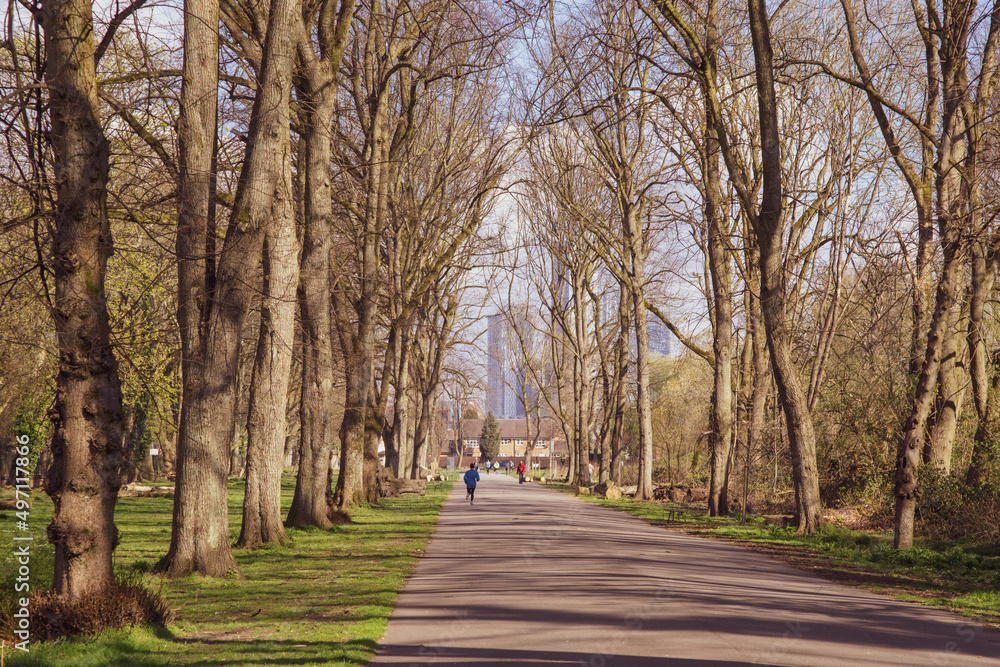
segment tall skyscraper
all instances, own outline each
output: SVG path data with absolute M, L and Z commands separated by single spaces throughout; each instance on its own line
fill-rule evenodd
M 649 349 L 651 357 L 662 356 L 670 356 L 673 350 L 673 344 L 674 336 L 663 322 L 655 317 L 651 316 L 647 318 L 648 326 Z
M 506 364 L 506 348 L 505 344 L 506 322 L 502 315 L 497 314 L 488 317 L 487 349 L 487 379 L 486 404 L 487 410 L 491 410 L 498 419 L 506 418 L 505 401 L 507 390 L 504 375 L 504 368 Z
M 647 313 L 647 332 L 649 344 L 649 350 L 651 358 L 662 356 L 670 356 L 677 352 L 674 342 L 675 337 L 666 325 L 657 317 L 651 313 Z M 608 293 L 600 301 L 600 316 L 602 326 L 611 323 L 617 323 L 618 318 L 619 300 L 618 293 Z M 636 342 L 634 327 L 630 324 L 631 329 L 630 336 L 630 346 L 634 355 Z

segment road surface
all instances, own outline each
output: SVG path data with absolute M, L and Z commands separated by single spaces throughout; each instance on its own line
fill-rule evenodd
M 1000 633 L 966 621 L 949 612 L 895 600 L 836 584 L 732 545 L 652 527 L 639 520 L 533 484 L 518 485 L 516 478 L 484 473 L 472 507 L 465 499 L 464 485 L 457 484 L 443 508 L 434 537 L 400 597 L 372 665 L 512 665 L 620 667 L 738 665 L 1000 665 Z

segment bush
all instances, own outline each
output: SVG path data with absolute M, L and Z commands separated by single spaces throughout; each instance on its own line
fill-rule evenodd
M 85 634 L 96 634 L 104 630 L 148 623 L 160 625 L 166 625 L 171 620 L 171 611 L 161 596 L 146 589 L 138 575 L 128 574 L 119 577 L 112 586 L 74 600 L 68 600 L 49 591 L 33 595 L 31 601 L 32 625 L 32 638 L 42 640 Z
M 995 488 L 988 486 L 971 486 L 955 476 L 943 474 L 926 466 L 920 470 L 921 494 L 917 507 L 920 531 L 931 539 L 954 540 L 963 540 L 988 543 L 1000 540 L 1000 492 Z

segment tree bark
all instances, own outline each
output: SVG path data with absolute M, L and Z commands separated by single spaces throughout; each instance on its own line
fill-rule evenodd
M 970 375 L 977 418 L 977 427 L 973 442 L 973 449 L 970 464 L 966 472 L 966 483 L 974 487 L 982 483 L 988 464 L 990 443 L 995 442 L 998 431 L 998 391 L 1000 387 L 1000 375 L 994 370 L 998 361 L 986 347 L 985 306 L 996 282 L 997 258 L 996 248 L 991 248 L 988 253 L 985 242 L 973 243 L 973 253 L 971 268 L 970 314 L 968 328 L 968 345 L 970 352 Z
M 940 366 L 950 311 L 955 301 L 961 262 L 956 229 L 952 230 L 945 249 L 945 262 L 939 282 L 935 309 L 927 339 L 926 356 L 916 389 L 910 414 L 904 427 L 904 435 L 898 448 L 895 487 L 895 503 L 894 546 L 898 548 L 908 548 L 912 546 L 914 526 L 914 515 L 918 493 L 918 470 L 924 443 L 924 434 L 934 395 L 934 390 Z
M 398 466 L 395 473 L 398 478 L 409 477 L 413 469 L 414 451 L 414 444 L 409 435 L 413 417 L 414 403 L 413 398 L 411 362 L 410 339 L 408 334 L 402 334 L 398 353 L 400 357 L 395 389 L 396 403 L 398 411 L 394 416 L 393 438 L 396 444 L 398 461 Z M 461 467 L 461 457 L 464 453 L 464 442 L 459 451 L 459 467 Z
M 305 131 L 305 188 L 303 193 L 305 217 L 299 297 L 303 336 L 302 397 L 300 407 L 300 460 L 293 500 L 285 525 L 292 527 L 311 525 L 329 529 L 334 508 L 331 480 L 334 393 L 333 318 L 330 296 L 333 290 L 330 264 L 333 210 L 332 201 L 331 130 L 339 69 L 354 12 L 355 0 L 343 0 L 334 17 L 332 0 L 325 0 L 313 9 L 319 18 L 316 28 L 320 50 L 318 58 L 312 43 L 313 26 L 297 23 L 299 74 L 297 83 Z
M 946 5 L 941 28 L 940 78 L 942 89 L 942 108 L 938 158 L 935 163 L 937 216 L 944 260 L 939 280 L 934 314 L 929 329 L 923 366 L 914 396 L 914 401 L 898 451 L 895 492 L 896 498 L 894 545 L 898 548 L 912 547 L 916 501 L 919 493 L 918 468 L 924 443 L 924 434 L 936 383 L 941 367 L 951 311 L 959 295 L 967 229 L 967 206 L 972 203 L 969 198 L 969 184 L 963 181 L 964 171 L 977 159 L 967 151 L 969 123 L 976 124 L 969 99 L 967 48 L 972 13 L 964 7 Z
M 109 165 L 109 145 L 100 122 L 91 4 L 74 0 L 57 0 L 41 4 L 41 20 L 45 35 L 46 81 L 50 94 L 51 134 L 56 184 L 53 260 L 55 295 L 52 311 L 59 355 L 51 456 L 45 488 L 54 503 L 54 514 L 46 532 L 55 549 L 53 588 L 57 594 L 71 599 L 105 590 L 114 583 L 112 555 L 118 537 L 113 515 L 120 483 L 124 421 L 118 366 L 112 350 L 105 289 L 106 264 L 113 250 L 106 200 Z
M 295 227 L 295 209 L 292 185 L 290 131 L 287 115 L 280 131 L 284 142 L 281 148 L 281 177 L 275 199 L 272 226 L 266 235 L 264 259 L 264 298 L 261 310 L 261 326 L 250 388 L 248 428 L 246 492 L 244 497 L 242 529 L 236 547 L 253 548 L 262 543 L 283 543 L 287 538 L 281 516 L 281 476 L 283 468 L 288 392 L 295 332 L 296 291 L 299 280 L 299 250 Z
M 293 499 L 286 521 L 288 527 L 316 526 L 324 529 L 331 528 L 332 496 L 329 486 L 332 452 L 334 392 L 334 367 L 331 306 L 330 257 L 332 244 L 331 153 L 330 129 L 333 113 L 333 95 L 324 85 L 330 80 L 322 74 L 316 62 L 310 62 L 300 74 L 298 89 L 304 110 L 305 174 L 306 186 L 303 192 L 305 219 L 304 223 L 299 293 L 301 327 L 303 331 L 302 391 L 300 418 L 299 462 Z
M 709 118 L 705 125 L 704 148 L 704 214 L 707 234 L 706 247 L 712 288 L 711 307 L 714 313 L 713 324 L 714 377 L 711 404 L 710 463 L 711 475 L 709 488 L 708 509 L 709 516 L 728 515 L 728 467 L 732 438 L 732 357 L 733 353 L 732 328 L 733 312 L 731 290 L 731 275 L 727 236 L 728 231 L 723 223 L 719 206 L 720 180 L 719 159 L 719 145 L 715 119 Z M 707 52 L 713 60 L 716 39 L 715 18 L 716 1 L 712 0 L 709 5 L 709 12 L 705 42 Z M 705 85 L 704 93 L 706 113 L 713 114 L 713 108 L 708 98 L 709 92 Z
M 753 356 L 753 383 L 751 405 L 749 413 L 748 438 L 747 449 L 751 456 L 762 444 L 766 411 L 766 403 L 771 381 L 771 377 L 767 354 L 766 334 L 759 299 L 754 293 L 759 293 L 760 274 L 756 248 L 748 248 L 747 254 L 749 305 L 750 334 L 752 338 Z
M 194 394 L 203 394 L 205 375 L 197 368 L 204 357 L 204 331 L 210 293 L 214 286 L 213 271 L 209 270 L 208 240 L 212 214 L 213 162 L 217 116 L 219 6 L 215 0 L 186 0 L 184 15 L 184 55 L 178 124 L 179 178 L 176 250 L 178 261 L 178 325 L 181 342 L 183 388 L 176 448 L 175 479 L 178 486 L 184 477 L 186 464 L 194 469 L 188 474 L 193 476 L 210 464 L 219 469 L 218 453 L 198 452 L 200 460 L 196 462 L 187 441 L 190 432 L 207 428 L 193 416 L 189 400 Z M 217 502 L 225 502 L 225 493 L 218 493 L 218 479 L 213 482 Z M 175 494 L 174 515 L 179 514 L 178 499 Z M 216 478 L 224 474 L 220 469 L 209 473 Z M 213 533 L 220 531 L 217 522 Z
M 611 479 L 618 485 L 621 481 L 621 459 L 624 448 L 623 440 L 625 419 L 627 407 L 627 389 L 629 346 L 629 337 L 631 319 L 629 306 L 630 294 L 623 284 L 621 288 L 618 320 L 619 334 L 615 349 L 615 380 L 613 405 L 614 415 L 611 440 Z
M 651 499 L 653 495 L 653 483 L 652 478 L 653 464 L 652 422 L 650 405 L 648 324 L 646 313 L 644 288 L 646 255 L 641 227 L 642 223 L 634 207 L 629 206 L 624 221 L 628 236 L 630 271 L 629 278 L 636 338 L 636 359 L 637 407 L 639 426 L 639 462 L 636 499 Z
M 228 448 L 235 426 L 236 389 L 241 335 L 252 297 L 256 270 L 278 179 L 283 116 L 288 113 L 289 88 L 294 54 L 293 23 L 299 9 L 295 0 L 273 0 L 269 10 L 259 87 L 252 110 L 246 151 L 224 245 L 217 267 L 215 289 L 210 302 L 202 342 L 204 356 L 200 364 L 190 363 L 185 378 L 192 390 L 185 386 L 179 450 L 171 546 L 164 562 L 173 578 L 196 572 L 210 576 L 223 576 L 236 568 L 228 536 Z M 189 21 L 218 30 L 217 7 L 209 7 L 205 14 L 185 15 L 186 29 Z M 204 62 L 195 77 L 201 82 L 218 77 L 217 63 Z M 207 137 L 196 135 L 192 137 L 208 144 Z
M 942 348 L 942 358 L 938 373 L 938 396 L 933 427 L 923 452 L 923 461 L 944 474 L 949 474 L 951 465 L 952 452 L 958 421 L 960 417 L 967 385 L 965 340 L 961 334 L 962 300 L 957 298 L 949 313 L 947 330 Z
M 358 283 L 355 296 L 350 299 L 355 321 L 350 323 L 345 316 L 340 318 L 338 327 L 345 356 L 345 369 L 347 378 L 344 417 L 341 427 L 341 467 L 335 494 L 336 507 L 343 510 L 363 502 L 365 497 L 364 456 L 366 415 L 370 387 L 373 380 L 374 336 L 378 307 L 379 257 L 378 236 L 383 228 L 388 185 L 387 177 L 390 142 L 386 94 L 388 87 L 379 82 L 369 82 L 379 88 L 363 91 L 369 117 L 362 160 L 364 171 L 364 195 L 356 272 Z M 368 12 L 363 58 L 365 69 L 377 70 L 385 48 L 385 35 L 377 24 L 383 17 L 378 4 Z M 346 298 L 342 296 L 337 310 L 346 314 Z
M 797 503 L 798 533 L 805 534 L 815 532 L 823 523 L 816 458 L 815 434 L 806 396 L 791 354 L 791 342 L 787 324 L 783 255 L 782 172 L 777 102 L 774 87 L 773 58 L 767 12 L 763 0 L 748 0 L 748 11 L 754 53 L 761 137 L 763 187 L 759 210 L 751 219 L 760 250 L 761 284 L 761 304 L 779 397 L 787 417 L 787 425 Z
M 586 269 L 581 268 L 579 272 L 573 274 L 574 367 L 574 428 L 578 467 L 577 476 L 581 483 L 587 483 L 591 481 L 589 470 L 590 460 L 590 431 L 591 423 L 589 402 L 590 390 L 590 375 L 588 347 L 588 332 L 585 301 L 584 281 L 590 276 L 581 275 Z

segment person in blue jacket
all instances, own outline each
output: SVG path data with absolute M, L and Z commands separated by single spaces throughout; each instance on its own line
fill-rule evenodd
M 477 483 L 481 479 L 476 469 L 476 463 L 473 461 L 470 465 L 470 469 L 465 473 L 464 478 L 467 488 L 467 497 L 470 501 L 470 506 L 474 501 L 474 495 Z

